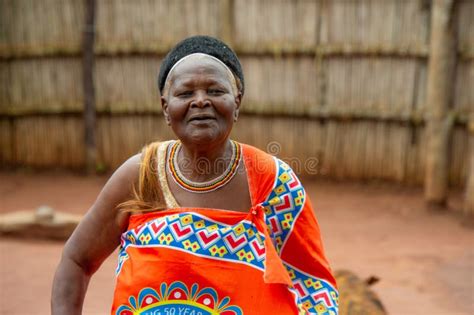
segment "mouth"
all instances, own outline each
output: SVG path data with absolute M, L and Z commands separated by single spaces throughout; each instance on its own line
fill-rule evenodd
M 197 115 L 194 115 L 190 117 L 188 121 L 190 122 L 195 121 L 199 122 L 200 121 L 216 120 L 216 119 L 213 115 L 205 114 L 201 114 Z

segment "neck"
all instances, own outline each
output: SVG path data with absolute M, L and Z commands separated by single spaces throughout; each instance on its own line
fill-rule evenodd
M 190 180 L 199 181 L 204 181 L 209 180 L 223 173 L 231 162 L 232 156 L 232 144 L 229 138 L 221 143 L 204 146 L 201 145 L 197 146 L 182 144 L 178 157 L 179 166 L 184 175 Z

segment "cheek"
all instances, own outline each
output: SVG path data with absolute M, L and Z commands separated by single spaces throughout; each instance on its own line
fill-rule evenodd
M 221 104 L 220 108 L 219 109 L 222 116 L 226 117 L 226 119 L 230 119 L 233 118 L 235 110 L 236 110 L 236 105 L 232 96 L 228 96 L 230 97 L 226 97 Z
M 175 121 L 180 121 L 185 116 L 186 112 L 186 106 L 183 106 L 182 102 L 170 102 L 170 104 L 168 106 L 168 113 L 170 120 Z

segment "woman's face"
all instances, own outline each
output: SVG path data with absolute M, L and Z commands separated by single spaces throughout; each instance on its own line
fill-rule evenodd
M 242 94 L 234 95 L 233 88 L 229 74 L 223 65 L 209 58 L 191 58 L 179 64 L 172 72 L 169 78 L 169 88 L 161 98 L 165 119 L 179 139 L 185 144 L 198 145 L 204 145 L 224 143 L 229 136 L 234 122 L 237 118 Z

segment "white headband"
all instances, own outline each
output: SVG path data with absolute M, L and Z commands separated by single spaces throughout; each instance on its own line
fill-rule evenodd
M 166 96 L 170 87 L 170 83 L 169 79 L 174 69 L 182 62 L 191 58 L 209 58 L 215 61 L 216 61 L 223 66 L 226 70 L 228 74 L 230 81 L 231 81 L 232 91 L 234 95 L 237 95 L 238 93 L 237 83 L 235 77 L 233 73 L 228 66 L 219 59 L 211 55 L 203 53 L 193 53 L 183 57 L 174 64 L 168 73 L 166 78 L 163 90 L 163 95 Z

